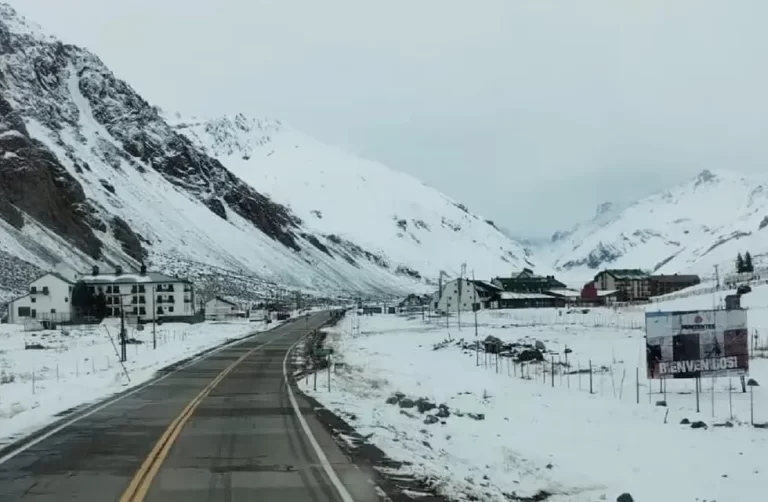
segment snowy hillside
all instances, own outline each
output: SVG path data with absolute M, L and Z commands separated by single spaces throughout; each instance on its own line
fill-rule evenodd
M 553 235 L 553 261 L 557 269 L 588 276 L 603 268 L 644 268 L 662 273 L 694 272 L 707 276 L 712 275 L 714 264 L 721 265 L 721 273 L 731 273 L 737 253 L 750 251 L 757 263 L 768 250 L 768 179 L 725 171 L 704 171 L 691 181 L 660 194 L 643 199 L 621 211 L 599 213 L 594 221 L 577 227 L 570 233 Z
M 413 179 L 351 157 L 293 132 L 285 133 L 278 122 L 264 122 L 259 129 L 231 129 L 229 120 L 185 130 L 199 145 L 194 144 L 89 51 L 54 40 L 0 2 L 0 171 L 0 290 L 17 291 L 33 274 L 63 263 L 81 271 L 93 262 L 136 266 L 141 260 L 170 273 L 186 275 L 219 289 L 237 283 L 239 290 L 254 293 L 273 289 L 275 284 L 322 293 L 388 294 L 421 289 L 442 269 L 457 274 L 463 260 L 483 274 L 520 267 L 526 263 L 525 250 L 489 225 Z
M 175 127 L 203 150 L 220 161 L 236 175 L 277 202 L 286 206 L 303 221 L 306 228 L 337 243 L 349 240 L 368 250 L 434 278 L 443 270 L 454 275 L 464 260 L 480 277 L 509 272 L 517 265 L 529 262 L 530 254 L 524 247 L 503 234 L 492 223 L 473 214 L 464 206 L 406 174 L 394 171 L 380 164 L 353 156 L 339 149 L 319 142 L 272 119 L 255 119 L 238 115 L 209 121 L 193 120 L 177 121 Z

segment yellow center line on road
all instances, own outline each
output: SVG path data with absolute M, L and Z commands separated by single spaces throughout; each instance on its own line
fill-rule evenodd
M 141 466 L 132 479 L 128 487 L 120 498 L 120 502 L 139 502 L 143 501 L 156 475 L 178 436 L 186 423 L 203 400 L 234 368 L 254 352 L 261 349 L 295 331 L 291 330 L 276 338 L 251 349 L 228 366 L 209 383 L 196 397 L 192 399 L 177 417 L 171 423 L 145 459 Z

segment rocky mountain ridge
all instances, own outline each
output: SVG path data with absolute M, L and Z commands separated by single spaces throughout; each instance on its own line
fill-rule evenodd
M 705 170 L 687 182 L 660 193 L 638 201 L 621 210 L 604 205 L 594 219 L 567 232 L 555 234 L 553 240 L 554 267 L 563 272 L 587 276 L 602 268 L 643 268 L 661 273 L 675 273 L 692 272 L 707 276 L 712 275 L 714 265 L 720 266 L 723 271 L 731 270 L 736 254 L 749 250 L 758 261 L 768 252 L 766 228 L 768 224 L 768 178 L 724 170 L 718 171 Z
M 311 154 L 331 150 L 308 138 L 282 134 L 280 121 L 246 119 L 243 115 L 187 124 L 187 128 L 166 118 L 87 50 L 59 42 L 0 2 L 0 251 L 9 263 L 18 259 L 29 265 L 24 270 L 44 270 L 63 264 L 82 271 L 94 262 L 135 267 L 141 262 L 182 275 L 205 274 L 211 281 L 224 270 L 240 275 L 258 295 L 278 285 L 310 292 L 344 294 L 387 294 L 424 289 L 439 270 L 457 274 L 463 260 L 517 266 L 527 260 L 524 249 L 451 200 L 411 179 L 382 167 L 374 169 L 350 155 L 335 151 L 324 159 Z M 296 212 L 297 198 L 345 201 L 345 192 L 314 194 L 305 190 L 293 198 L 290 192 L 306 185 L 245 178 L 232 161 L 272 157 L 293 163 L 290 181 L 324 171 L 326 186 L 339 182 L 332 163 L 345 163 L 356 176 L 355 168 L 386 173 L 402 185 L 424 187 L 410 199 L 399 199 L 398 214 L 386 214 L 386 231 L 372 233 L 365 222 L 342 216 L 356 213 L 355 206 L 340 207 L 335 225 L 318 224 L 320 210 Z M 424 193 L 443 201 L 446 212 L 430 224 L 447 230 L 434 238 L 418 225 L 421 218 L 409 214 Z M 397 252 L 402 240 L 423 243 L 429 238 L 429 244 L 416 246 L 406 253 Z M 298 138 L 309 157 L 290 157 L 286 152 L 299 149 Z M 462 251 L 463 256 L 444 255 L 452 246 Z M 16 289 L 0 276 L 1 289 Z M 205 142 L 191 134 L 204 131 Z M 285 191 L 277 193 L 274 188 L 281 183 Z M 393 227 L 398 241 L 391 241 Z

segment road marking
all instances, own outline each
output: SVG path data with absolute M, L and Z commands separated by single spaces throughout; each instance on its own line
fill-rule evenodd
M 129 485 L 119 500 L 121 502 L 139 502 L 143 501 L 156 475 L 174 443 L 184 426 L 199 405 L 216 386 L 239 364 L 253 353 L 281 339 L 293 331 L 291 330 L 280 336 L 249 350 L 219 373 L 196 397 L 192 399 L 177 417 L 171 423 L 145 459 L 141 466 L 134 476 Z
M 78 414 L 74 417 L 58 426 L 28 442 L 23 444 L 0 458 L 0 465 L 56 434 L 68 427 L 81 420 L 93 415 L 106 408 L 149 387 L 158 383 L 180 371 L 185 369 L 208 358 L 224 349 L 233 347 L 250 339 L 261 334 L 267 333 L 272 330 L 267 330 L 250 334 L 236 340 L 227 342 L 198 358 L 194 358 L 187 363 L 164 375 L 148 381 L 117 397 L 99 404 L 95 404 L 93 408 L 86 407 L 81 414 Z M 278 328 L 285 325 L 285 324 L 274 327 Z
M 340 497 L 343 502 L 354 502 L 354 500 L 337 475 L 309 427 L 301 412 L 297 401 L 291 388 L 291 384 L 288 378 L 287 365 L 287 361 L 294 348 L 305 338 L 302 335 L 287 351 L 283 361 L 283 372 L 287 390 L 292 407 L 302 427 L 304 433 L 308 439 L 318 458 L 326 474 L 334 486 Z

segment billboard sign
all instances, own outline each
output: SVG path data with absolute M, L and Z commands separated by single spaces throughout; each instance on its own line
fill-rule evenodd
M 649 379 L 670 378 L 691 378 L 744 375 L 748 373 L 749 360 L 747 318 L 747 311 L 742 309 L 736 310 L 710 310 L 667 312 L 646 312 L 646 341 L 647 371 Z

